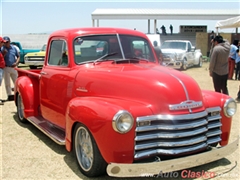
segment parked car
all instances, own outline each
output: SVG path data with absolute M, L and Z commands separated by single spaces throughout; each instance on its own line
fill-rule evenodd
M 37 52 L 27 53 L 24 58 L 25 60 L 25 64 L 29 66 L 31 70 L 32 69 L 36 69 L 39 66 L 43 66 L 46 52 L 46 44 L 44 44 L 39 52 Z
M 23 64 L 25 64 L 24 57 L 27 53 L 36 52 L 40 51 L 40 49 L 28 49 L 22 48 L 22 46 L 20 42 L 14 41 L 10 43 L 13 44 L 17 46 L 19 48 L 20 52 L 20 61 L 19 62 Z
M 79 28 L 60 30 L 52 33 L 49 37 L 44 65 L 42 69 L 29 70 L 17 68 L 18 76 L 15 86 L 15 101 L 18 119 L 22 123 L 30 122 L 42 131 L 55 142 L 66 147 L 67 151 L 73 151 L 76 160 L 80 170 L 83 174 L 90 177 L 102 175 L 106 172 L 111 176 L 120 177 L 128 177 L 148 175 L 152 175 L 185 169 L 214 161 L 225 157 L 237 149 L 239 138 L 228 145 L 230 135 L 232 117 L 236 111 L 236 102 L 229 96 L 207 90 L 201 90 L 195 80 L 184 73 L 160 65 L 151 42 L 144 33 L 135 30 L 118 28 Z M 105 41 L 106 49 L 106 54 L 99 54 L 95 43 Z
M 185 70 L 190 67 L 195 66 L 201 67 L 203 59 L 202 58 L 202 54 L 200 49 L 197 49 L 193 46 L 192 45 L 190 41 L 184 40 L 167 40 L 166 42 L 165 40 L 161 46 L 161 48 L 163 55 L 163 63 L 164 65 L 173 67 L 173 68 Z

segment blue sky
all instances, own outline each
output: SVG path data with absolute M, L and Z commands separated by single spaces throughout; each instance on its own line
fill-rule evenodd
M 39 33 L 49 33 L 56 30 L 61 29 L 75 27 L 87 27 L 92 26 L 91 14 L 96 8 L 147 8 L 180 9 L 240 9 L 240 0 L 203 0 L 199 1 L 193 0 L 131 0 L 114 0 L 110 1 L 104 0 L 71 0 L 67 1 L 59 0 L 31 0 L 0 0 L 0 35 L 5 34 L 16 34 Z M 100 26 L 126 27 L 131 29 L 135 28 L 140 31 L 147 32 L 147 20 L 100 20 Z M 202 21 L 180 21 L 174 20 L 162 21 L 158 20 L 157 22 L 159 27 L 163 24 L 168 28 L 171 23 L 174 27 L 174 33 L 178 33 L 180 25 L 208 25 L 208 31 L 215 30 L 216 20 L 212 21 L 206 20 Z M 220 31 L 224 32 L 235 32 L 235 29 L 227 29 Z

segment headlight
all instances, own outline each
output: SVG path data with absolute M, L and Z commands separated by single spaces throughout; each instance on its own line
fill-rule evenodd
M 231 98 L 227 100 L 224 105 L 224 112 L 225 116 L 230 117 L 231 117 L 236 113 L 237 109 L 237 105 L 235 101 L 233 101 L 235 100 Z
M 24 59 L 27 60 L 29 59 L 28 56 L 25 56 Z
M 129 112 L 124 110 L 121 110 L 115 114 L 113 118 L 112 124 L 113 128 L 116 132 L 122 133 L 126 133 L 132 129 L 134 120 L 132 116 Z

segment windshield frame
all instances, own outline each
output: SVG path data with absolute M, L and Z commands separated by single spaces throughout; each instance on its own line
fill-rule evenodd
M 127 51 L 133 51 L 130 53 L 133 53 L 134 47 L 133 45 L 135 41 L 140 41 L 143 45 L 146 50 L 145 55 L 148 58 L 144 57 L 142 59 L 146 61 L 147 60 L 151 62 L 156 63 L 157 61 L 155 58 L 153 50 L 151 46 L 151 42 L 146 38 L 139 36 L 130 35 L 126 34 L 121 34 L 115 33 L 117 34 L 101 34 L 93 35 L 81 36 L 77 36 L 73 41 L 73 48 L 74 60 L 75 64 L 80 65 L 78 64 L 92 63 L 104 59 L 112 59 L 113 61 L 122 60 L 137 59 L 141 60 L 141 58 L 133 55 L 125 56 L 127 55 Z M 104 54 L 100 54 L 102 53 L 104 48 L 102 47 L 98 48 L 98 50 L 94 51 L 94 47 L 97 47 L 97 44 L 100 44 L 105 45 L 101 41 L 105 41 L 108 47 L 107 50 L 106 54 Z M 81 56 L 82 57 L 86 55 L 83 52 L 84 48 L 86 48 L 85 50 L 89 51 L 90 56 L 94 54 L 94 56 L 93 57 L 89 56 L 90 57 L 85 59 L 87 60 L 81 60 Z M 114 44 L 118 50 L 116 54 L 112 53 L 117 51 L 112 50 L 113 46 Z M 127 39 L 129 41 L 128 44 L 127 43 L 123 41 Z M 95 41 L 99 41 L 99 42 L 94 45 Z M 88 47 L 85 44 L 90 43 Z M 113 54 L 113 55 L 108 56 L 107 54 Z M 99 53 L 95 57 L 95 53 Z

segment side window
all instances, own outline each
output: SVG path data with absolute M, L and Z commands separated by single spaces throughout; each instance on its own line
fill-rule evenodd
M 191 46 L 189 42 L 188 43 L 188 49 L 189 53 L 191 50 Z
M 147 59 L 153 59 L 151 58 L 150 57 L 150 52 L 149 47 L 146 42 L 145 42 L 141 40 L 136 40 L 132 42 L 133 46 L 134 54 L 136 57 L 141 57 Z
M 68 64 L 68 55 L 66 43 L 64 40 L 53 40 L 51 43 L 49 56 L 48 63 L 49 65 L 62 66 L 67 66 Z

